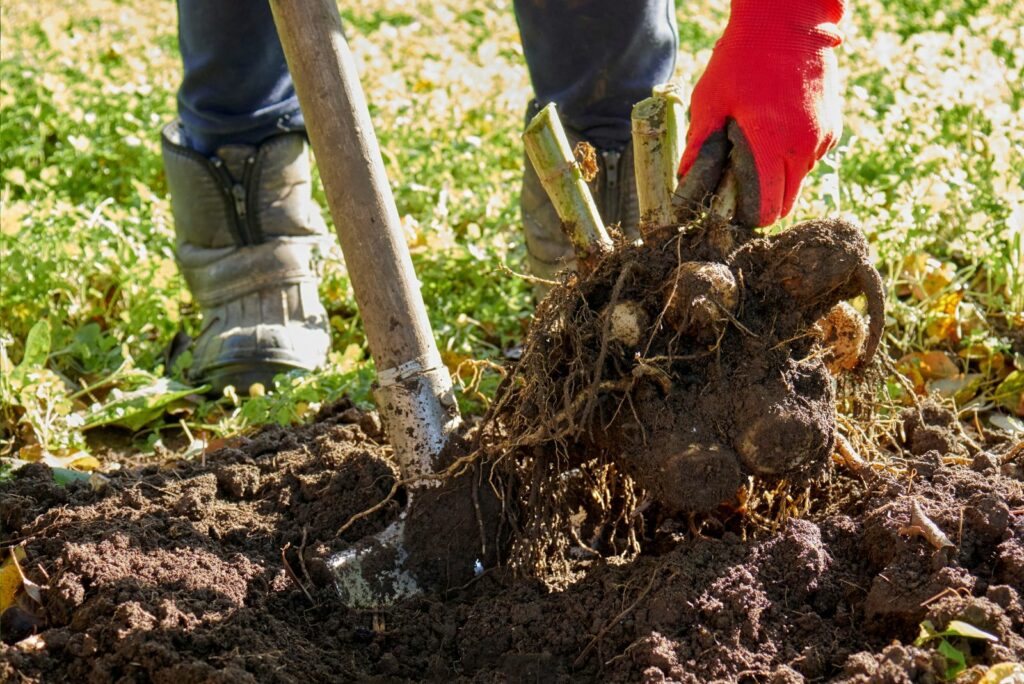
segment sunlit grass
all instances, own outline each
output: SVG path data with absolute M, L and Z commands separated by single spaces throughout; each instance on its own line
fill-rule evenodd
M 0 444 L 5 456 L 50 453 L 61 458 L 84 453 L 85 418 L 167 375 L 181 382 L 180 368 L 164 369 L 164 350 L 178 329 L 196 334 L 195 309 L 174 264 L 172 226 L 158 143 L 159 125 L 173 116 L 179 73 L 173 4 L 88 0 L 78 3 L 21 3 L 3 6 L 0 71 L 0 345 Z M 835 169 L 821 164 L 809 180 L 790 222 L 841 210 L 863 223 L 889 287 L 890 315 L 887 337 L 892 355 L 939 351 L 954 365 L 920 371 L 921 390 L 940 389 L 968 407 L 1024 411 L 1018 386 L 1024 304 L 1024 120 L 1020 84 L 1024 78 L 1024 9 L 1016 2 L 873 1 L 854 3 L 840 57 L 846 86 L 846 129 L 834 158 L 840 171 L 836 202 Z M 527 285 L 499 271 L 499 263 L 523 271 L 517 202 L 522 155 L 519 133 L 530 90 L 512 11 L 508 2 L 477 3 L 368 0 L 343 11 L 439 346 L 453 371 L 465 359 L 496 359 L 517 342 L 532 306 Z M 177 402 L 147 421 L 136 436 L 143 448 L 184 425 L 197 440 L 233 434 L 264 422 L 295 422 L 311 415 L 320 404 L 347 393 L 368 402 L 372 368 L 340 255 L 329 254 L 321 293 L 330 310 L 335 350 L 329 370 L 310 376 L 284 378 L 277 392 L 253 398 Z M 724 3 L 705 0 L 681 6 L 677 80 L 691 84 L 699 75 L 725 19 Z M 49 320 L 49 350 L 37 367 L 14 374 L 32 326 Z M 479 411 L 483 404 L 467 397 L 463 409 Z

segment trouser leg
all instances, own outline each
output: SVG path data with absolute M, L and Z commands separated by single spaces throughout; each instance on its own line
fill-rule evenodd
M 536 97 L 527 110 L 527 120 L 549 102 L 555 102 L 571 143 L 584 139 L 598 147 L 598 174 L 589 184 L 601 216 L 607 225 L 616 225 L 628 237 L 637 237 L 639 217 L 630 134 L 630 115 L 633 104 L 651 95 L 651 88 L 672 78 L 678 42 L 674 5 L 670 0 L 514 0 L 525 55 Z M 556 212 L 530 162 L 526 159 L 520 203 L 528 265 L 534 275 L 547 279 L 575 266 L 574 254 Z M 543 296 L 547 287 L 537 286 L 534 295 Z
M 275 133 L 304 130 L 304 122 L 267 0 L 178 0 L 179 42 L 185 74 L 178 93 L 178 111 L 191 147 L 209 156 L 220 146 L 233 143 L 256 145 Z
M 669 0 L 515 0 L 514 4 L 525 56 L 536 98 L 541 105 L 553 102 L 557 104 L 563 122 L 602 149 L 620 149 L 630 140 L 630 113 L 632 105 L 649 95 L 653 86 L 669 80 L 674 69 L 678 38 L 674 4 Z

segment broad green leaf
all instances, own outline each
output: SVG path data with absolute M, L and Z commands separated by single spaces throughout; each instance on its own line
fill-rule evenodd
M 90 429 L 105 425 L 113 425 L 136 431 L 161 416 L 170 404 L 189 395 L 207 391 L 207 387 L 194 388 L 167 378 L 159 378 L 150 384 L 133 391 L 122 394 L 102 405 L 84 417 L 84 429 Z
M 968 623 L 958 620 L 952 620 L 941 634 L 944 636 L 956 636 L 968 638 L 987 640 L 993 642 L 999 642 L 998 637 L 982 630 Z
M 90 473 L 70 469 L 61 467 L 50 467 L 54 481 L 60 486 L 65 486 L 73 482 L 89 482 L 91 477 Z
M 1000 384 L 996 389 L 993 397 L 1001 406 L 1015 412 L 1019 411 L 1024 404 L 1024 371 L 1019 370 L 1015 370 L 1008 375 Z
M 966 656 L 944 639 L 940 642 L 937 650 L 947 659 L 947 669 L 944 677 L 948 680 L 955 679 L 958 675 L 966 669 Z
M 41 368 L 45 363 L 50 352 L 51 342 L 51 327 L 48 319 L 44 318 L 36 322 L 29 331 L 25 343 L 25 351 L 21 362 L 14 371 L 20 385 L 26 373 L 32 370 Z

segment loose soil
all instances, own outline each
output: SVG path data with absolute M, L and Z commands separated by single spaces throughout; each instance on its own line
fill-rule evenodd
M 571 579 L 561 587 L 492 567 L 472 582 L 405 601 L 382 611 L 359 612 L 339 604 L 325 560 L 333 553 L 394 520 L 403 504 L 401 496 L 336 536 L 350 516 L 385 498 L 395 478 L 377 419 L 343 403 L 323 412 L 314 424 L 292 430 L 269 428 L 195 461 L 127 469 L 98 489 L 82 482 L 59 488 L 44 466 L 26 466 L 0 488 L 0 542 L 24 545 L 26 576 L 43 587 L 41 606 L 27 598 L 3 615 L 0 681 L 142 682 L 479 681 L 843 681 L 939 681 L 946 667 L 936 649 L 910 646 L 925 618 L 940 627 L 958 618 L 999 636 L 999 643 L 956 641 L 978 673 L 987 664 L 1024 659 L 1024 445 L 990 439 L 979 448 L 963 438 L 950 414 L 934 406 L 907 410 L 891 462 L 855 469 L 829 467 L 812 488 L 808 512 L 756 529 L 711 516 L 696 535 L 681 524 L 645 528 L 637 557 L 571 559 Z M 953 547 L 937 549 L 908 526 L 914 502 L 951 540 Z

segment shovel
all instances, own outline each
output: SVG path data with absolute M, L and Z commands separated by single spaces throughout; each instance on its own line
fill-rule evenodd
M 302 110 L 372 356 L 378 372 L 374 397 L 388 433 L 402 480 L 411 480 L 407 510 L 415 504 L 416 492 L 430 486 L 437 458 L 460 421 L 449 374 L 442 362 L 429 323 L 366 102 L 334 0 L 271 0 L 273 15 Z M 405 515 L 374 538 L 367 539 L 333 558 L 331 564 L 342 599 L 353 608 L 373 608 L 420 591 L 417 581 L 407 568 Z

